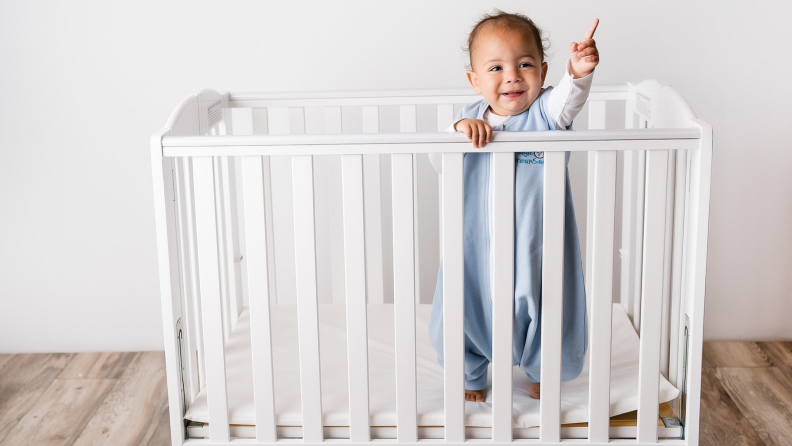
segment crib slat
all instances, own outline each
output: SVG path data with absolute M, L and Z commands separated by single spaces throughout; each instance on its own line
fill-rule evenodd
M 492 280 L 493 320 L 498 321 L 493 327 L 492 394 L 493 398 L 492 413 L 492 436 L 495 443 L 511 442 L 513 437 L 512 432 L 513 423 L 512 358 L 513 335 L 512 331 L 513 309 L 513 267 L 514 201 L 514 153 L 493 153 L 493 200 L 492 211 L 493 215 L 492 242 L 493 276 Z
M 395 339 L 397 413 L 397 442 L 417 442 L 417 404 L 416 375 L 415 298 L 414 252 L 413 199 L 413 175 L 412 154 L 393 154 L 392 158 L 393 234 L 394 294 L 395 320 L 396 331 Z
M 444 153 L 442 158 L 443 166 L 442 180 L 444 195 L 442 208 L 443 216 L 443 293 L 444 297 L 443 312 L 444 371 L 445 435 L 445 442 L 461 442 L 465 440 L 464 419 L 464 309 L 463 254 L 463 153 Z
M 198 295 L 196 283 L 197 279 L 196 268 L 194 261 L 194 245 L 192 235 L 192 223 L 191 204 L 188 211 L 187 195 L 186 190 L 188 186 L 185 182 L 185 170 L 189 160 L 185 158 L 176 158 L 174 164 L 174 173 L 176 184 L 176 195 L 177 207 L 176 212 L 180 260 L 183 266 L 180 271 L 183 285 L 183 300 L 185 321 L 184 328 L 187 334 L 184 336 L 186 344 L 183 348 L 184 359 L 187 363 L 185 379 L 187 383 L 188 398 L 192 400 L 196 397 L 200 389 L 197 372 L 198 368 L 198 360 L 197 355 L 192 353 L 198 349 L 196 329 L 201 327 L 196 323 L 199 317 L 196 313 L 195 303 Z
M 593 213 L 591 221 L 591 269 L 588 277 L 591 293 L 591 315 L 590 344 L 589 397 L 590 401 L 589 438 L 591 442 L 608 442 L 609 433 L 611 344 L 613 251 L 616 174 L 616 151 L 596 151 L 594 157 L 593 198 L 590 209 Z
M 642 294 L 639 367 L 639 390 L 637 432 L 638 443 L 657 442 L 657 429 L 660 355 L 661 317 L 665 241 L 664 239 L 666 220 L 665 216 L 668 151 L 648 151 L 646 171 L 646 203 L 645 203 Z
M 229 302 L 230 317 L 232 322 L 231 327 L 236 323 L 241 312 L 242 304 L 238 288 L 236 270 L 236 261 L 234 237 L 234 229 L 236 221 L 234 218 L 232 198 L 234 198 L 232 189 L 233 181 L 231 176 L 234 172 L 233 164 L 233 158 L 227 157 L 220 157 L 221 165 L 221 172 L 223 180 L 223 208 L 225 227 L 226 251 L 225 262 L 227 266 L 227 279 Z
M 202 388 L 206 378 L 205 361 L 205 352 L 203 338 L 203 333 L 202 312 L 198 266 L 197 239 L 196 231 L 194 191 L 194 166 L 191 158 L 185 158 L 184 180 L 185 184 L 184 188 L 187 210 L 187 226 L 189 241 L 191 252 L 190 262 L 192 266 L 191 277 L 194 310 L 192 314 L 195 326 L 197 350 L 198 376 L 198 391 Z
M 348 374 L 350 405 L 350 442 L 366 442 L 370 441 L 367 322 L 364 245 L 362 155 L 342 155 L 343 221 L 343 236 L 346 294 L 348 359 L 349 363 Z
M 290 156 L 269 156 L 269 169 L 265 173 L 265 199 L 269 199 L 271 206 L 271 213 L 268 208 L 267 217 L 272 217 L 274 267 L 276 287 L 276 297 L 277 303 L 296 304 L 294 269 L 292 266 L 294 262 L 294 216 L 292 187 L 292 169 Z M 267 112 L 267 127 L 269 135 L 285 135 L 294 133 L 291 124 L 290 111 L 288 107 L 268 107 Z M 266 186 L 269 178 L 269 187 Z
M 215 199 L 213 161 L 212 157 L 197 157 L 193 159 L 197 245 L 200 279 L 200 286 L 204 334 L 207 392 L 207 400 L 209 407 L 209 431 L 211 442 L 229 442 L 229 431 L 227 397 L 220 286 L 219 275 L 217 227 L 215 217 L 216 204 Z
M 252 156 L 241 158 L 245 215 L 247 263 L 251 272 L 248 277 L 249 307 L 254 396 L 256 424 L 256 437 L 259 442 L 276 442 L 273 375 L 270 308 L 269 285 L 269 270 L 267 262 L 267 232 L 264 211 L 263 178 L 262 157 Z
M 369 303 L 384 303 L 384 285 L 382 240 L 383 236 L 382 221 L 382 209 L 380 163 L 380 154 L 364 154 L 363 158 L 364 174 L 364 195 L 366 262 L 367 294 Z M 362 106 L 363 133 L 379 133 L 379 108 L 375 106 Z
M 216 203 L 216 217 L 218 245 L 218 258 L 220 285 L 220 293 L 224 342 L 227 342 L 230 335 L 232 324 L 229 305 L 228 280 L 228 269 L 226 261 L 227 245 L 225 216 L 223 210 L 225 206 L 224 193 L 223 189 L 225 179 L 223 178 L 221 164 L 221 157 L 213 157 L 215 203 Z
M 563 293 L 563 258 L 565 214 L 565 152 L 545 152 L 544 173 L 543 250 L 542 269 L 541 356 L 540 441 L 550 443 L 560 441 L 560 403 L 562 327 Z
M 313 185 L 313 161 L 311 155 L 292 156 L 295 268 L 298 315 L 301 393 L 303 424 L 303 438 L 305 442 L 320 442 L 323 438 L 320 364 L 316 264 Z
M 592 261 L 593 227 L 594 180 L 595 174 L 595 151 L 589 151 L 587 155 L 588 178 L 587 197 L 587 215 L 585 279 L 587 302 L 587 308 L 591 309 L 590 300 L 591 293 Z M 606 119 L 606 101 L 588 101 L 589 113 L 588 129 L 605 129 Z

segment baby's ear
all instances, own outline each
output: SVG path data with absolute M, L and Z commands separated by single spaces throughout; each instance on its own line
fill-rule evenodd
M 473 89 L 474 89 L 475 93 L 480 94 L 481 90 L 478 84 L 478 81 L 477 76 L 475 72 L 471 70 L 467 70 L 467 77 L 469 82 Z
M 545 80 L 548 69 L 548 65 L 547 62 L 543 62 L 542 65 L 542 72 L 541 77 L 542 81 L 542 85 L 544 85 Z

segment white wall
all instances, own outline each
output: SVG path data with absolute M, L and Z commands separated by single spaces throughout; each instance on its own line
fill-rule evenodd
M 0 299 L 0 352 L 147 350 L 162 348 L 148 136 L 163 125 L 173 107 L 186 95 L 207 87 L 222 91 L 280 91 L 467 87 L 460 47 L 477 16 L 496 7 L 526 13 L 549 32 L 555 54 L 548 77 L 552 84 L 560 75 L 569 42 L 580 39 L 594 16 L 602 20 L 596 36 L 602 57 L 595 82 L 605 84 L 654 78 L 672 84 L 715 129 L 706 321 L 706 339 L 791 339 L 792 289 L 792 174 L 792 84 L 784 80 L 792 67 L 786 50 L 788 2 L 739 3 L 670 1 L 577 3 L 508 1 L 290 2 L 141 2 L 3 2 L 0 6 Z

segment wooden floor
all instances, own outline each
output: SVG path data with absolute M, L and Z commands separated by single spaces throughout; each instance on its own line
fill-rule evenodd
M 0 446 L 40 445 L 113 445 L 156 446 L 169 444 L 164 356 L 162 352 L 35 354 L 0 355 Z M 702 420 L 701 445 L 724 446 L 769 446 L 792 445 L 792 342 L 738 343 L 705 343 L 702 383 Z

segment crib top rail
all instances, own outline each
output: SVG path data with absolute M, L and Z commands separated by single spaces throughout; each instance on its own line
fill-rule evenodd
M 483 150 L 474 148 L 463 134 L 436 133 L 375 134 L 321 135 L 187 136 L 166 136 L 162 138 L 163 156 L 210 156 L 340 154 L 396 153 L 444 153 L 479 152 Z M 573 132 L 561 131 L 533 132 L 495 132 L 493 139 L 486 147 L 486 152 L 561 151 L 615 150 L 658 150 L 695 148 L 701 136 L 701 128 L 674 128 L 669 129 L 582 130 Z
M 228 97 L 228 107 L 235 108 L 321 106 L 333 105 L 340 106 L 420 104 L 455 103 L 469 103 L 482 99 L 482 96 L 471 92 L 470 88 L 442 88 L 440 89 L 339 91 L 279 92 L 229 92 Z M 591 88 L 589 100 L 626 100 L 628 96 L 629 86 L 625 85 L 596 85 Z

